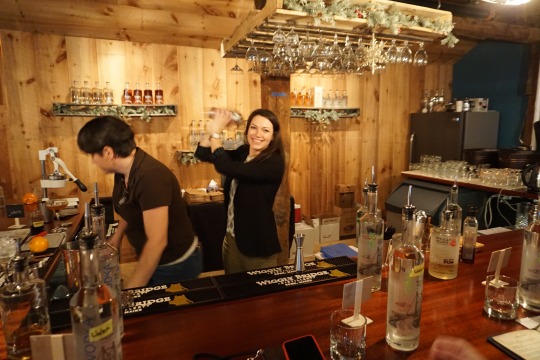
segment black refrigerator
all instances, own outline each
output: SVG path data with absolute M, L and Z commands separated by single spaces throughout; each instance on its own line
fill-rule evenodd
M 410 123 L 409 139 L 410 143 L 409 163 L 420 163 L 420 155 L 442 155 L 442 161 L 464 159 L 464 149 L 492 149 L 497 148 L 497 144 L 499 121 L 499 113 L 495 111 L 487 111 L 485 112 L 445 112 L 415 113 L 411 114 Z

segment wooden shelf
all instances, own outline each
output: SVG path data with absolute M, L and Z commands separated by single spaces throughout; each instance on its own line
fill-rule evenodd
M 265 7 L 261 10 L 253 10 L 230 37 L 223 40 L 221 46 L 222 57 L 245 57 L 245 52 L 250 45 L 248 39 L 252 39 L 258 50 L 263 49 L 271 51 L 273 46 L 272 36 L 278 27 L 282 27 L 284 31 L 293 27 L 298 34 L 305 36 L 306 31 L 310 31 L 314 40 L 320 34 L 328 38 L 336 34 L 343 38 L 346 34 L 353 40 L 360 38 L 370 38 L 373 31 L 378 38 L 407 40 L 414 42 L 430 42 L 444 37 L 444 33 L 418 26 L 403 28 L 397 35 L 389 29 L 381 28 L 371 28 L 366 19 L 358 18 L 351 19 L 344 17 L 334 16 L 334 24 L 321 22 L 318 26 L 313 26 L 313 16 L 303 12 L 283 9 L 283 0 L 267 0 Z M 452 14 L 446 11 L 397 2 L 382 0 L 354 0 L 359 4 L 372 2 L 376 4 L 387 6 L 410 15 L 429 18 L 435 21 L 452 22 Z
M 177 106 L 172 104 L 162 105 L 135 105 L 113 104 L 84 104 L 62 103 L 53 103 L 53 116 L 60 116 L 94 117 L 104 115 L 111 115 L 121 117 L 140 117 L 146 120 L 152 117 L 169 117 L 177 115 Z
M 290 117 L 305 118 L 305 111 L 313 111 L 328 112 L 333 111 L 337 112 L 340 118 L 349 118 L 358 117 L 360 114 L 360 108 L 326 108 L 304 107 L 291 107 L 290 112 L 291 110 Z

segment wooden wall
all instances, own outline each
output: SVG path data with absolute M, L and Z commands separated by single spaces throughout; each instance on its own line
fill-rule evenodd
M 61 157 L 72 172 L 90 188 L 97 180 L 102 195 L 111 195 L 113 179 L 94 167 L 89 157 L 78 150 L 76 143 L 77 132 L 90 117 L 56 117 L 51 114 L 52 102 L 65 102 L 69 87 L 73 80 L 105 83 L 110 80 L 118 103 L 125 82 L 160 83 L 165 92 L 165 102 L 178 104 L 178 116 L 155 118 L 148 123 L 136 118 L 129 120 L 136 133 L 138 145 L 163 162 L 177 174 L 183 187 L 200 186 L 203 181 L 220 178 L 208 164 L 182 165 L 176 160 L 176 151 L 188 148 L 188 130 L 191 119 L 200 120 L 203 112 L 214 106 L 236 109 L 246 116 L 261 105 L 260 76 L 247 72 L 247 64 L 240 58 L 237 63 L 245 70 L 243 75 L 234 75 L 229 71 L 235 64 L 235 59 L 222 59 L 218 50 L 48 35 L 11 31 L 0 31 L 1 40 L 0 105 L 0 181 L 8 197 L 19 199 L 29 190 L 41 195 L 38 150 L 57 145 Z M 379 205 L 381 209 L 388 194 L 400 181 L 400 172 L 406 169 L 408 114 L 419 109 L 420 97 L 423 89 L 444 88 L 448 97 L 451 92 L 452 63 L 440 61 L 425 68 L 391 65 L 383 75 L 321 77 L 317 76 L 292 76 L 291 87 L 320 85 L 326 88 L 346 89 L 349 95 L 349 104 L 360 108 L 360 117 L 342 119 L 323 130 L 318 130 L 306 120 L 298 118 L 290 119 L 290 157 L 289 180 L 291 191 L 307 215 L 333 211 L 335 183 L 361 184 L 370 173 L 371 166 L 375 164 L 379 186 Z M 79 194 L 75 184 L 69 184 L 65 188 L 51 191 L 53 195 L 80 196 L 84 199 L 92 194 Z

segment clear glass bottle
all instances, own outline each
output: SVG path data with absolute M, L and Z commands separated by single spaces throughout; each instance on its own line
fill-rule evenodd
M 100 88 L 99 81 L 98 83 L 96 80 L 95 85 L 92 89 L 92 103 L 95 104 L 101 104 L 102 102 L 102 89 Z
M 341 106 L 341 95 L 338 90 L 335 90 L 334 97 L 333 107 L 336 108 L 342 107 Z
M 133 103 L 139 105 L 143 103 L 143 95 L 142 91 L 139 87 L 139 83 L 137 81 L 135 88 L 133 92 Z
M 119 326 L 119 318 L 120 306 L 112 291 L 101 279 L 99 268 L 99 258 L 98 235 L 90 230 L 89 207 L 86 203 L 85 227 L 79 236 L 80 251 L 81 283 L 80 288 L 70 301 L 70 311 L 76 358 L 81 359 L 95 358 L 122 359 L 121 334 Z
M 130 88 L 129 82 L 125 82 L 125 87 L 123 91 L 122 102 L 122 104 L 126 104 L 129 105 L 133 103 L 133 93 L 131 89 Z
M 415 208 L 411 203 L 411 187 L 409 187 L 408 204 L 403 207 L 404 218 L 401 245 L 392 249 L 389 255 L 389 270 L 387 309 L 386 338 L 387 344 L 394 349 L 401 351 L 413 351 L 419 346 L 420 332 L 420 326 L 424 270 L 424 257 L 421 251 L 415 244 Z
M 110 82 L 106 82 L 106 86 L 103 91 L 103 98 L 104 98 L 103 102 L 106 104 L 114 104 L 114 96 L 112 88 L 110 86 Z
M 461 253 L 461 261 L 464 263 L 474 263 L 476 242 L 478 232 L 477 209 L 475 206 L 469 206 L 467 210 L 467 216 L 464 221 L 463 226 L 463 241 Z
M 446 207 L 446 210 L 449 210 L 453 212 L 453 221 L 455 224 L 451 227 L 459 234 L 461 234 L 462 228 L 462 214 L 463 212 L 461 207 L 458 203 L 458 198 L 459 188 L 457 184 L 457 180 L 454 180 L 454 184 L 452 185 Z M 442 220 L 443 212 L 441 212 L 441 224 Z
M 144 92 L 144 104 L 148 105 L 152 105 L 153 103 L 153 92 L 151 88 L 149 83 L 146 83 L 145 89 Z
M 198 123 L 198 130 L 197 128 L 198 134 L 198 142 L 202 141 L 206 135 L 205 135 L 206 133 L 204 127 L 204 123 L 202 119 L 200 119 Z
M 70 88 L 70 102 L 76 104 L 80 103 L 80 89 L 77 81 L 73 81 L 73 85 Z
M 518 295 L 519 304 L 524 308 L 536 312 L 540 312 L 540 224 L 540 214 L 537 203 L 535 206 L 535 211 L 536 215 L 534 221 L 524 232 L 524 237 L 521 262 Z
M 164 104 L 164 100 L 163 91 L 161 88 L 159 81 L 158 83 L 156 83 L 155 95 L 155 99 L 154 103 L 157 104 Z
M 122 281 L 121 277 L 119 253 L 116 248 L 109 244 L 106 239 L 105 206 L 99 202 L 98 186 L 96 182 L 94 185 L 94 204 L 90 206 L 91 222 L 92 231 L 98 235 L 97 244 L 99 256 L 99 269 L 102 281 L 114 292 L 114 295 L 121 308 L 122 304 Z M 123 332 L 123 315 L 121 310 L 119 316 L 119 326 L 122 334 Z
M 1 308 L 3 329 L 6 341 L 8 359 L 31 359 L 31 355 L 30 336 L 35 335 L 50 334 L 50 321 L 47 305 L 46 285 L 44 281 L 40 279 L 34 279 L 30 280 L 28 276 L 28 259 L 22 256 L 15 255 L 11 263 L 13 271 L 13 281 L 4 286 L 0 291 L 0 304 Z
M 428 91 L 427 89 L 424 89 L 423 95 L 421 99 L 421 112 L 423 113 L 427 113 L 428 111 L 429 98 Z
M 368 213 L 364 215 L 360 218 L 360 228 L 357 245 L 358 247 L 358 254 L 357 275 L 359 279 L 372 276 L 372 291 L 377 291 L 381 289 L 383 240 L 384 230 L 384 222 L 377 209 L 377 192 L 378 186 L 374 180 L 374 172 L 372 169 L 372 174 L 373 182 L 368 185 Z
M 450 210 L 444 210 L 442 223 L 440 227 L 433 228 L 430 240 L 430 255 L 428 272 L 432 276 L 440 279 L 447 280 L 456 278 L 458 273 L 459 251 L 459 240 L 460 236 L 453 227 L 455 223 L 453 219 L 454 213 Z
M 196 128 L 195 127 L 195 120 L 192 120 L 189 127 L 189 139 L 190 149 L 193 150 L 197 147 L 199 139 L 199 135 Z
M 91 90 L 89 87 L 88 81 L 84 81 L 83 86 L 81 89 L 80 96 L 80 103 L 85 104 L 90 104 L 91 102 L 92 97 Z

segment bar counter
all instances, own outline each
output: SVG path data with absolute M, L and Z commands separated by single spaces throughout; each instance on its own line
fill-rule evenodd
M 193 359 L 196 354 L 209 353 L 221 356 L 250 353 L 237 358 L 244 359 L 254 355 L 258 349 L 264 349 L 267 353 L 279 350 L 283 341 L 307 334 L 314 335 L 329 360 L 329 318 L 332 311 L 341 307 L 343 285 L 353 280 L 342 280 L 334 282 L 309 286 L 241 299 L 185 307 L 172 311 L 137 316 L 124 319 L 123 359 Z M 503 321 L 487 317 L 483 310 L 484 288 L 481 282 L 486 278 L 486 271 L 492 251 L 512 246 L 509 264 L 501 273 L 518 279 L 522 244 L 522 230 L 478 237 L 485 246 L 478 249 L 474 264 L 459 264 L 458 279 L 445 281 L 432 279 L 426 271 L 423 296 L 420 347 L 410 354 L 392 351 L 385 341 L 387 290 L 384 278 L 382 290 L 372 294 L 372 298 L 363 305 L 361 313 L 375 321 L 367 328 L 367 359 L 426 359 L 431 345 L 436 337 L 443 334 L 462 337 L 468 340 L 489 359 L 503 359 L 507 358 L 502 352 L 486 342 L 486 337 L 525 328 L 513 321 Z M 0 358 L 5 358 L 5 347 L 3 333 L 0 342 Z M 518 317 L 536 315 L 519 308 Z
M 214 304 L 197 306 L 164 313 L 125 319 L 125 335 L 123 339 L 124 359 L 192 359 L 195 354 L 210 353 L 222 356 L 251 352 L 252 356 L 259 349 L 280 348 L 283 341 L 307 334 L 314 335 L 329 360 L 329 318 L 332 311 L 341 307 L 341 298 L 344 284 L 349 281 L 341 281 L 278 292 L 273 294 Z M 492 251 L 512 246 L 510 264 L 500 273 L 519 278 L 522 241 L 522 230 L 480 237 L 479 241 L 485 245 L 477 253 L 475 264 L 459 264 L 458 279 L 443 281 L 430 278 L 426 271 L 423 298 L 420 347 L 410 354 L 395 352 L 386 345 L 385 338 L 387 293 L 385 283 L 382 291 L 374 292 L 370 300 L 362 306 L 362 313 L 375 321 L 367 328 L 367 359 L 426 359 L 431 345 L 435 338 L 441 334 L 459 336 L 467 339 L 489 359 L 503 359 L 507 358 L 502 352 L 486 342 L 486 337 L 525 328 L 513 321 L 502 321 L 487 317 L 483 312 L 484 288 L 481 282 L 485 280 L 487 267 Z M 535 315 L 519 308 L 518 317 Z M 247 355 L 238 358 L 246 359 Z

